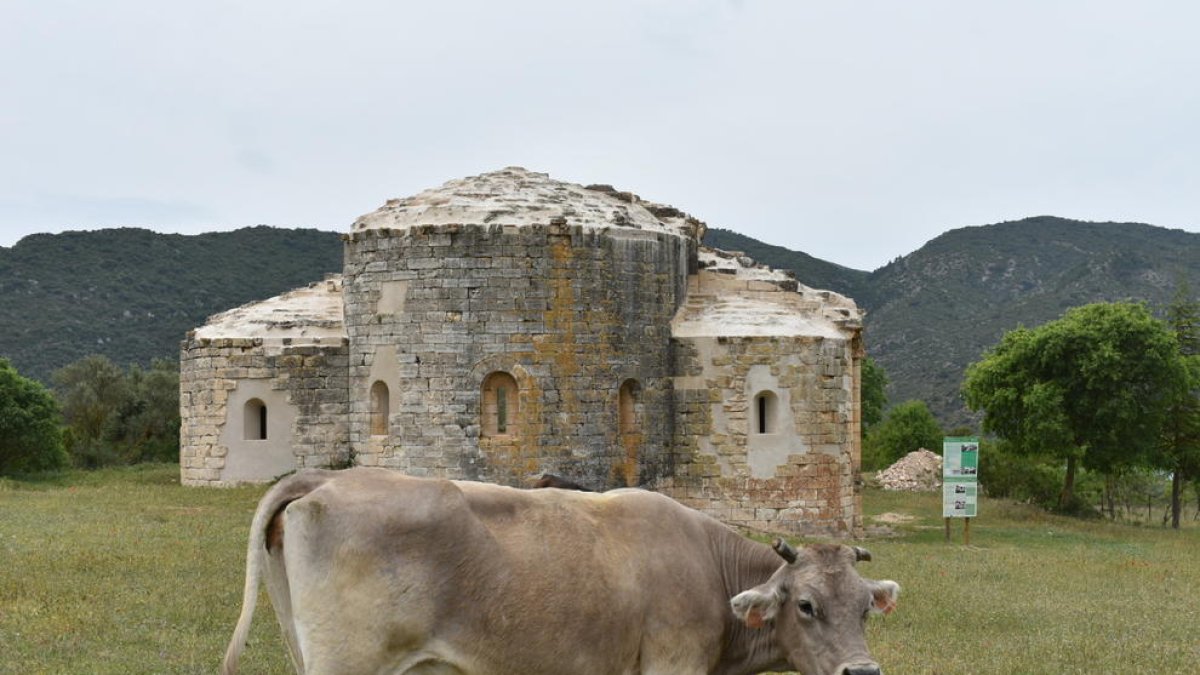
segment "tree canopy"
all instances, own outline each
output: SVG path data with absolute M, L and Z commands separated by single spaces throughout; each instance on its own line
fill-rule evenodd
M 1069 310 L 1063 317 L 1034 329 L 1019 328 L 1005 334 L 998 345 L 969 367 L 962 391 L 970 408 L 984 411 L 983 429 L 1011 442 L 1016 450 L 1031 453 L 1048 453 L 1067 461 L 1067 471 L 1059 506 L 1072 502 L 1076 464 L 1104 473 L 1147 462 L 1159 446 L 1160 434 L 1171 399 L 1187 377 L 1174 334 L 1142 305 L 1127 303 L 1096 303 Z
M 69 452 L 76 464 L 89 468 L 110 464 L 120 464 L 151 460 L 175 460 L 178 456 L 179 418 L 179 379 L 176 364 L 156 359 L 148 370 L 134 364 L 125 372 L 103 355 L 92 355 L 63 367 L 54 373 L 56 392 L 61 403 L 68 428 L 66 443 Z
M 63 447 L 59 407 L 50 392 L 38 382 L 22 376 L 10 364 L 7 359 L 0 358 L 0 475 L 57 469 L 65 465 L 67 458 Z
M 883 368 L 870 356 L 863 358 L 861 376 L 861 421 L 864 432 L 881 421 L 887 401 L 886 389 L 888 382 L 888 378 Z
M 1160 466 L 1170 471 L 1172 476 L 1171 505 L 1171 521 L 1174 528 L 1179 530 L 1182 510 L 1181 497 L 1185 480 L 1200 478 L 1200 302 L 1192 297 L 1188 284 L 1184 281 L 1178 285 L 1176 294 L 1166 311 L 1166 321 L 1175 335 L 1187 376 L 1182 387 L 1176 390 L 1169 406 L 1167 421 L 1163 430 Z
M 909 453 L 923 448 L 940 454 L 943 433 L 941 428 L 925 403 L 918 400 L 910 400 L 897 405 L 888 412 L 884 421 L 871 429 L 864 443 L 863 459 L 864 468 L 873 469 L 885 468 Z

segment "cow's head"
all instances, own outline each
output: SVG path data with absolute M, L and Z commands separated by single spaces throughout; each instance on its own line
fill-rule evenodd
M 865 549 L 840 545 L 810 545 L 798 551 L 778 538 L 773 544 L 774 549 L 786 562 L 767 582 L 738 594 L 730 601 L 735 615 L 750 628 L 774 631 L 775 642 L 794 669 L 815 675 L 879 675 L 880 669 L 868 651 L 865 638 L 865 623 L 870 613 L 889 613 L 895 608 L 900 586 L 892 581 L 874 581 L 861 578 L 855 568 L 856 561 L 870 560 L 870 554 Z

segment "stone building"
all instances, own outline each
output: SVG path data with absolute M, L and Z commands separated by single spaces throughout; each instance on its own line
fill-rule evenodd
M 456 181 L 386 205 L 358 219 L 346 235 L 343 275 L 214 316 L 187 336 L 181 351 L 181 473 L 185 485 L 223 485 L 270 479 L 299 467 L 355 464 L 396 468 L 405 472 L 521 485 L 545 471 L 600 488 L 633 485 L 656 489 L 731 524 L 785 533 L 857 533 L 862 527 L 858 488 L 861 313 L 848 298 L 802 286 L 792 276 L 757 265 L 746 257 L 702 247 L 703 223 L 677 210 L 604 186 L 580 187 L 515 167 Z

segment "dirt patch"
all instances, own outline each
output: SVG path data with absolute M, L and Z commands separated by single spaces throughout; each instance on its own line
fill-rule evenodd
M 886 512 L 872 517 L 873 522 L 884 524 L 901 524 L 910 522 L 915 520 L 915 516 L 907 514 L 890 512 Z

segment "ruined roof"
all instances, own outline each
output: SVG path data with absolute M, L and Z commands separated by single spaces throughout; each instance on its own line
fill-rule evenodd
M 194 331 L 194 338 L 199 340 L 226 338 L 262 338 L 264 343 L 279 342 L 286 338 L 290 344 L 309 344 L 335 341 L 344 337 L 342 283 L 341 275 L 331 275 L 324 280 L 262 301 L 250 303 L 212 316 L 204 325 Z
M 814 289 L 799 283 L 792 274 L 757 264 L 743 254 L 702 247 L 699 253 L 701 270 L 689 288 L 687 301 L 677 313 L 672 323 L 672 335 L 676 337 L 765 336 L 804 336 L 828 338 L 846 338 L 862 328 L 862 312 L 851 299 L 834 292 Z
M 357 219 L 351 227 L 354 232 L 377 229 L 401 229 L 423 225 L 476 224 L 514 225 L 539 225 L 560 224 L 593 228 L 624 228 L 699 237 L 702 233 L 704 224 L 676 209 L 644 200 L 631 193 L 618 191 L 607 185 L 584 186 L 552 179 L 548 174 L 529 171 L 520 167 L 509 168 L 455 180 L 406 198 L 389 200 L 380 208 Z

